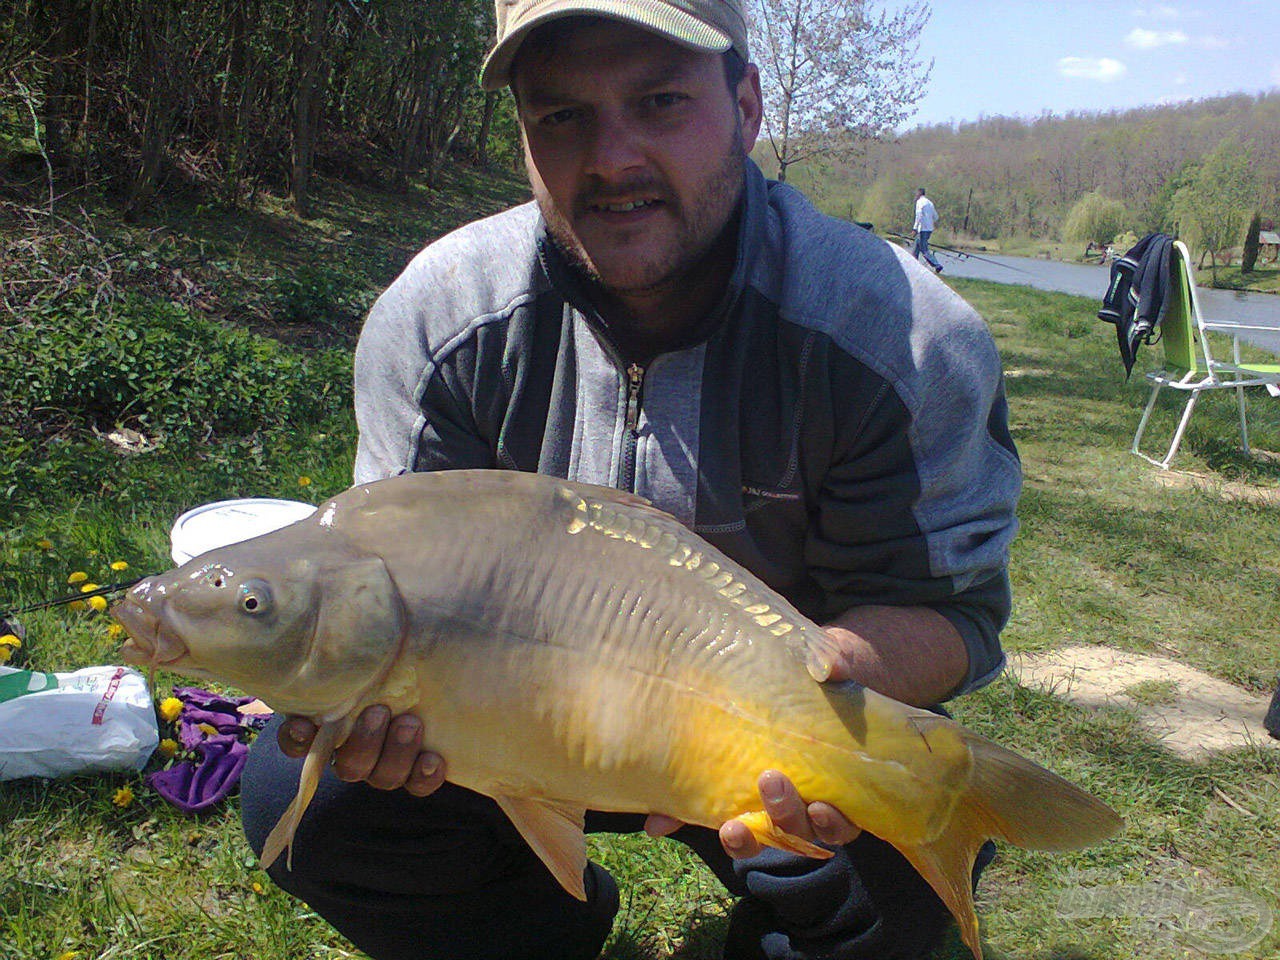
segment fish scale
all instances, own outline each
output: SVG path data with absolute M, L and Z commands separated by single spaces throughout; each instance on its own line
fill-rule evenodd
M 276 707 L 320 722 L 295 799 L 265 844 L 264 866 L 288 849 L 326 763 L 364 707 L 375 702 L 422 718 L 426 745 L 444 756 L 449 780 L 492 797 L 567 890 L 582 898 L 586 851 L 582 827 L 585 809 L 664 814 L 713 828 L 736 817 L 763 843 L 814 857 L 830 852 L 778 829 L 761 809 L 755 781 L 765 768 L 783 771 L 806 799 L 828 801 L 858 826 L 891 843 L 921 872 L 957 918 L 965 944 L 982 956 L 969 878 L 977 849 L 991 836 L 1034 849 L 1070 849 L 1103 840 L 1121 823 L 1108 806 L 1035 764 L 928 711 L 901 704 L 851 682 L 828 682 L 837 654 L 830 636 L 757 578 L 673 519 L 631 494 L 530 474 L 490 470 L 405 475 L 352 488 L 322 505 L 311 518 L 253 540 L 213 551 L 135 587 L 111 612 L 130 632 L 124 659 L 236 685 Z

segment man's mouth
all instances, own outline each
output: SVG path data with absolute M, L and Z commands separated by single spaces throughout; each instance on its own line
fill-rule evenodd
M 661 201 L 651 198 L 609 203 L 591 203 L 588 208 L 595 212 L 618 213 L 627 213 L 656 206 Z

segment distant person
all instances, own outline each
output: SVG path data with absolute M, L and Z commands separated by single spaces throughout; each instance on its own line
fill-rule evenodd
M 937 212 L 933 203 L 926 195 L 925 188 L 919 187 L 917 191 L 913 229 L 915 240 L 913 254 L 918 259 L 922 257 L 940 274 L 944 269 L 929 248 L 929 240 L 937 221 Z

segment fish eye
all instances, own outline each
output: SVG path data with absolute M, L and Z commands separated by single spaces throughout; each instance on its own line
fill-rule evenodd
M 249 615 L 258 616 L 268 613 L 272 607 L 272 598 L 269 585 L 265 581 L 258 579 L 251 579 L 242 584 L 239 589 L 239 605 L 241 610 Z

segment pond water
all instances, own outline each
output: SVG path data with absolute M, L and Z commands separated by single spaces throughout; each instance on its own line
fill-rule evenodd
M 1110 278 L 1110 265 L 1073 264 L 1041 259 L 982 253 L 975 256 L 964 257 L 948 251 L 934 249 L 944 267 L 944 275 L 1031 286 L 1038 289 L 1073 294 L 1097 299 L 1099 307 Z M 1280 327 L 1280 295 L 1211 289 L 1198 285 L 1196 297 L 1207 319 L 1265 326 Z M 1251 335 L 1241 334 L 1243 339 L 1280 354 L 1280 332 L 1259 331 Z

